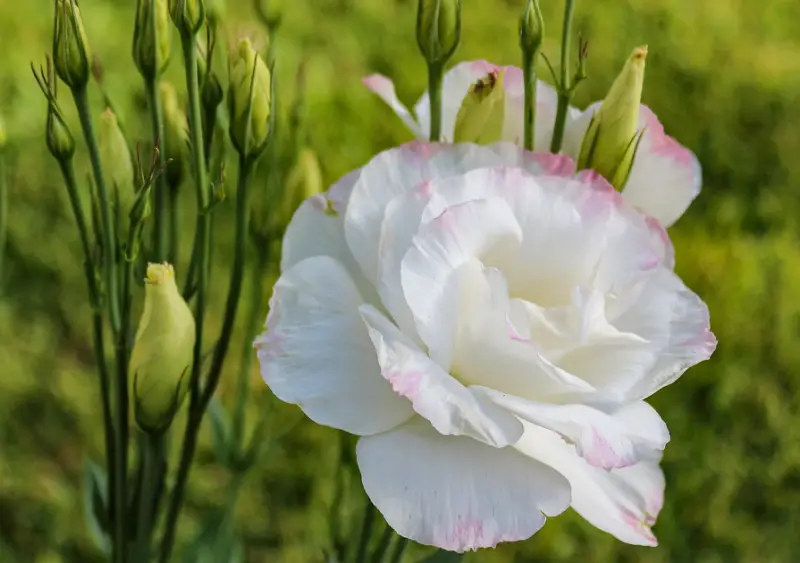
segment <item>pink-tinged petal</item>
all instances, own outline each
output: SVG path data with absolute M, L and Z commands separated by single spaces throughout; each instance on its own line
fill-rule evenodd
M 607 470 L 631 466 L 662 451 L 670 439 L 666 426 L 656 412 L 645 403 L 638 404 L 634 407 L 627 407 L 618 413 L 610 414 L 582 404 L 556 405 L 534 402 L 482 387 L 474 390 L 524 420 L 560 434 L 565 439 L 576 446 L 576 451 L 589 465 Z
M 421 138 L 425 137 L 419 125 L 406 107 L 402 103 L 397 96 L 393 82 L 388 78 L 380 74 L 376 74 L 364 78 L 363 83 L 366 87 L 379 96 L 398 116 L 417 138 Z
M 296 264 L 283 274 L 275 286 L 265 333 L 255 341 L 263 379 L 280 400 L 298 405 L 315 422 L 361 435 L 384 432 L 408 420 L 414 414 L 407 401 L 395 394 L 391 387 L 382 377 L 375 350 L 357 308 L 365 302 L 344 266 L 329 256 L 315 256 Z
M 565 479 L 554 470 L 509 448 L 495 449 L 468 438 L 441 436 L 422 419 L 416 419 L 403 426 L 385 434 L 361 438 L 357 448 L 357 459 L 366 493 L 392 528 L 402 536 L 422 544 L 435 546 L 448 551 L 462 552 L 495 546 L 501 542 L 525 540 L 543 527 L 547 516 L 556 516 L 568 507 L 570 499 L 569 487 Z
M 613 324 L 621 330 L 634 332 L 653 344 L 655 361 L 638 381 L 626 393 L 630 400 L 644 399 L 678 379 L 687 369 L 711 357 L 716 348 L 717 342 L 715 335 L 711 332 L 708 308 L 699 297 L 688 289 L 672 271 L 662 267 L 641 289 L 623 312 L 614 319 Z
M 449 369 L 457 326 L 460 301 L 458 290 L 458 270 L 469 262 L 483 258 L 484 254 L 502 252 L 504 248 L 516 246 L 521 238 L 519 227 L 512 211 L 502 199 L 495 198 L 469 201 L 448 208 L 439 216 L 423 226 L 415 237 L 412 245 L 401 264 L 401 276 L 404 295 L 416 321 L 417 330 L 422 340 L 428 347 L 431 358 L 445 369 Z M 470 183 L 473 178 L 470 173 L 453 180 Z
M 680 218 L 700 192 L 702 181 L 702 171 L 699 162 L 693 153 L 667 134 L 655 115 L 648 107 L 642 105 L 640 115 L 640 125 L 644 130 L 644 135 L 635 159 L 631 174 L 623 192 L 624 196 L 628 202 L 668 227 Z
M 345 218 L 345 237 L 350 250 L 359 264 L 366 277 L 373 285 L 377 285 L 380 271 L 379 260 L 379 248 L 383 222 L 388 206 L 393 199 L 406 193 L 428 181 L 460 175 L 474 169 L 503 164 L 502 157 L 490 149 L 473 144 L 443 145 L 420 142 L 413 142 L 377 155 L 362 169 L 349 200 Z
M 445 73 L 442 86 L 442 141 L 447 142 L 453 142 L 456 118 L 461 105 L 469 90 L 470 86 L 480 79 L 491 73 L 500 71 L 501 68 L 487 61 L 478 60 L 459 63 Z M 429 93 L 425 92 L 414 108 L 424 138 L 428 138 L 430 133 L 430 106 Z
M 660 455 L 643 461 L 633 466 L 609 471 L 589 465 L 586 460 L 577 455 L 575 447 L 567 443 L 555 433 L 543 428 L 527 423 L 524 437 L 515 447 L 521 452 L 548 465 L 567 478 L 571 486 L 572 508 L 593 525 L 626 543 L 643 546 L 657 546 L 657 541 L 651 529 L 656 520 L 663 501 L 665 482 L 659 465 Z
M 429 421 L 436 430 L 443 435 L 464 436 L 472 438 L 494 447 L 501 448 L 515 443 L 522 435 L 522 424 L 511 414 L 489 401 L 476 396 L 437 365 L 381 313 L 369 305 L 361 307 L 361 314 L 376 350 L 383 377 L 389 382 L 396 393 L 408 399 L 417 413 Z
M 508 66 L 504 68 L 504 84 L 506 91 L 506 108 L 502 140 L 522 145 L 524 137 L 524 84 L 522 70 L 516 67 Z M 536 114 L 534 144 L 534 151 L 549 151 L 552 139 L 553 128 L 557 112 L 558 97 L 555 88 L 544 82 L 538 80 L 536 94 Z

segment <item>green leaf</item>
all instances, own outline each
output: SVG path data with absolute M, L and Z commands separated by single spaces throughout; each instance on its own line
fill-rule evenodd
M 99 550 L 106 554 L 110 553 L 111 545 L 109 534 L 110 522 L 107 495 L 107 478 L 103 470 L 91 460 L 87 460 L 84 470 L 83 485 L 83 500 L 84 514 L 91 538 Z

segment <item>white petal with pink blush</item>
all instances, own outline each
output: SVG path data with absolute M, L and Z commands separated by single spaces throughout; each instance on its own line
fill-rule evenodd
M 385 152 L 297 211 L 284 240 L 284 260 L 264 334 L 256 341 L 263 378 L 281 400 L 298 405 L 315 422 L 360 435 L 357 458 L 366 493 L 388 522 L 402 537 L 458 553 L 526 539 L 570 505 L 596 526 L 631 544 L 654 545 L 653 526 L 663 495 L 663 477 L 657 464 L 670 437 L 664 421 L 643 400 L 713 353 L 716 344 L 705 304 L 674 274 L 672 245 L 659 222 L 640 213 L 595 173 L 578 173 L 568 157 L 529 153 L 512 144 L 450 146 L 417 142 Z

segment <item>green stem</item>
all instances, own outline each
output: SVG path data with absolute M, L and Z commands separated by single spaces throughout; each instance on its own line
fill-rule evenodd
M 91 116 L 91 112 L 85 87 L 81 87 L 72 90 L 74 100 L 89 153 L 92 168 L 94 176 L 99 204 L 102 227 L 103 253 L 103 268 L 105 272 L 106 292 L 112 329 L 115 334 L 119 332 L 121 321 L 118 279 L 115 256 L 117 245 L 115 239 L 115 229 L 113 219 L 113 211 L 104 173 L 102 167 L 98 143 Z
M 536 96 L 537 80 L 535 68 L 535 59 L 536 53 L 529 53 L 525 52 L 523 56 L 524 99 L 524 147 L 526 150 L 533 151 L 535 147 L 535 130 L 536 108 Z
M 178 202 L 179 186 L 168 186 L 169 196 L 169 201 L 168 205 L 169 213 L 168 221 L 169 225 L 169 245 L 168 262 L 174 265 L 178 265 L 179 255 L 179 223 L 180 219 Z
M 204 410 L 202 406 L 200 385 L 202 362 L 203 331 L 206 308 L 208 267 L 210 259 L 210 227 L 209 204 L 210 197 L 203 143 L 202 120 L 197 64 L 197 53 L 194 34 L 182 34 L 181 40 L 189 101 L 189 120 L 192 150 L 192 161 L 197 197 L 197 224 L 196 235 L 197 269 L 197 293 L 195 303 L 196 340 L 193 357 L 193 365 L 190 383 L 190 410 L 186 426 L 177 476 L 170 500 L 160 552 L 160 563 L 169 563 L 174 545 L 177 522 L 183 502 L 189 473 L 197 443 L 197 437 Z
M 7 192 L 7 181 L 5 163 L 5 157 L 0 148 L 0 289 L 1 291 L 4 278 L 4 261 L 6 245 L 8 225 Z
M 388 553 L 391 542 L 394 536 L 394 532 L 390 526 L 386 525 L 383 533 L 380 538 L 378 545 L 373 555 L 370 560 L 374 563 L 383 563 Z
M 141 454 L 143 458 L 142 481 L 139 499 L 137 522 L 137 553 L 140 561 L 150 561 L 151 540 L 159 482 L 162 476 L 165 456 L 165 447 L 163 435 L 157 435 L 145 434 L 142 441 L 144 445 Z
M 57 160 L 67 189 L 74 217 L 77 225 L 84 256 L 84 270 L 92 314 L 93 347 L 97 366 L 100 389 L 106 462 L 108 478 L 108 500 L 115 497 L 117 480 L 114 428 L 111 405 L 110 375 L 106 364 L 102 307 L 99 287 L 93 261 L 89 233 L 76 182 L 74 168 L 71 160 Z M 123 550 L 123 546 L 114 542 L 115 555 Z
M 562 35 L 560 72 L 561 70 L 561 78 L 558 90 L 558 101 L 557 112 L 551 145 L 551 153 L 557 153 L 561 150 L 566 122 L 566 118 L 572 94 L 570 63 L 570 50 L 572 35 L 572 25 L 574 17 L 575 0 L 565 0 L 565 8 Z
M 439 142 L 441 138 L 442 114 L 442 94 L 443 70 L 441 65 L 428 63 L 428 70 L 429 95 L 430 107 L 430 142 Z
M 256 335 L 260 322 L 260 318 L 262 314 L 263 292 L 261 281 L 267 269 L 269 262 L 269 243 L 263 245 L 258 249 L 255 266 L 251 270 L 251 296 L 249 302 L 249 308 L 250 314 L 246 324 L 246 336 L 242 349 L 242 356 L 238 378 L 232 431 L 234 443 L 239 447 L 243 447 L 244 423 L 245 411 L 250 389 L 250 373 L 253 357 L 253 349 L 252 340 Z
M 201 405 L 204 411 L 211 400 L 220 380 L 223 365 L 229 348 L 237 313 L 244 279 L 249 221 L 249 194 L 248 186 L 254 163 L 254 159 L 241 155 L 239 162 L 239 176 L 236 207 L 234 256 L 225 313 L 219 340 L 215 349 L 207 382 L 203 392 Z
M 355 559 L 356 563 L 367 563 L 367 549 L 371 538 L 375 520 L 376 510 L 373 504 L 367 499 L 362 526 L 361 533 L 359 539 L 358 548 Z
M 105 290 L 108 302 L 110 323 L 115 336 L 122 339 L 122 316 L 120 310 L 119 284 L 117 266 L 117 255 L 116 230 L 113 218 L 113 211 L 101 162 L 98 144 L 92 121 L 86 86 L 72 89 L 74 100 L 89 153 L 96 186 L 102 226 L 103 266 L 106 284 Z M 128 368 L 124 365 L 124 359 L 117 355 L 118 377 L 116 388 L 117 407 L 115 411 L 116 416 L 115 433 L 115 483 L 113 499 L 114 513 L 114 545 L 116 553 L 116 561 L 123 563 L 126 559 L 126 533 L 125 510 L 127 502 L 127 467 L 126 463 L 127 451 L 127 404 L 123 405 L 122 401 L 127 395 L 127 381 L 122 382 L 122 372 Z
M 397 543 L 395 545 L 392 555 L 390 559 L 390 563 L 399 563 L 401 562 L 407 546 L 408 544 L 408 539 L 399 536 Z
M 170 198 L 167 190 L 165 174 L 158 174 L 156 182 L 154 204 L 154 219 L 153 262 L 163 262 L 167 260 L 170 241 L 169 218 L 169 212 Z M 162 106 L 158 91 L 158 81 L 149 79 L 145 81 L 152 122 L 153 147 L 158 149 L 158 167 L 162 168 L 164 161 L 163 151 L 164 141 L 164 122 Z

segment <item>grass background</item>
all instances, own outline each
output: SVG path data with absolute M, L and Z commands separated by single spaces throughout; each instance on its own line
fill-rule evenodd
M 552 520 L 533 540 L 468 557 L 467 561 L 608 562 L 788 562 L 800 559 L 800 352 L 796 342 L 800 325 L 800 254 L 797 247 L 800 175 L 800 4 L 795 0 L 713 0 L 607 0 L 579 2 L 575 27 L 590 39 L 589 81 L 579 90 L 575 103 L 582 106 L 602 96 L 632 47 L 646 42 L 650 46 L 644 101 L 659 114 L 668 132 L 696 151 L 704 167 L 704 192 L 672 232 L 682 278 L 708 302 L 720 346 L 712 360 L 689 371 L 678 383 L 658 394 L 653 402 L 669 426 L 673 439 L 666 452 L 667 498 L 656 530 L 662 546 L 653 550 L 624 545 L 569 514 Z M 55 165 L 43 147 L 45 104 L 31 76 L 29 62 L 41 62 L 51 43 L 51 0 L 0 1 L 0 109 L 11 145 L 10 228 L 0 309 L 0 562 L 102 561 L 85 528 L 81 486 L 86 459 L 101 460 L 100 420 L 79 244 Z M 410 104 L 424 90 L 425 72 L 414 43 L 414 0 L 275 0 L 285 19 L 276 40 L 278 91 L 288 101 L 300 59 L 306 59 L 308 144 L 319 156 L 326 184 L 367 161 L 373 153 L 409 139 L 398 119 L 359 84 L 361 76 L 378 71 L 395 78 L 400 98 Z M 342 520 L 356 519 L 360 500 L 353 474 L 337 474 L 338 459 L 350 444 L 333 431 L 297 419 L 297 409 L 272 401 L 253 367 L 249 421 L 268 408 L 272 434 L 280 437 L 245 483 L 237 508 L 237 527 L 248 561 L 318 562 L 329 535 L 325 524 L 338 481 L 347 483 Z M 105 69 L 107 85 L 135 141 L 148 138 L 142 104 L 143 90 L 129 54 L 133 24 L 133 0 L 81 0 L 88 36 Z M 517 64 L 516 21 L 523 0 L 465 0 L 464 35 L 456 60 L 483 58 L 502 64 Z M 186 542 L 196 535 L 209 508 L 225 502 L 230 476 L 214 455 L 207 427 L 192 476 L 181 538 Z M 230 239 L 223 227 L 216 240 L 213 323 L 219 320 Z M 230 0 L 224 21 L 231 38 L 258 28 L 249 2 Z M 562 1 L 541 0 L 549 31 L 544 51 L 556 60 Z M 222 382 L 221 397 L 226 405 L 232 396 L 237 364 L 235 354 Z M 218 210 L 221 226 L 231 219 L 230 203 Z M 176 55 L 168 76 L 181 85 Z M 239 329 L 233 351 L 243 346 L 245 334 Z M 187 220 L 183 244 L 189 245 L 191 222 Z M 255 290 L 269 294 L 269 278 Z M 80 173 L 87 171 L 81 143 Z M 187 216 L 191 215 L 191 193 L 186 193 Z

